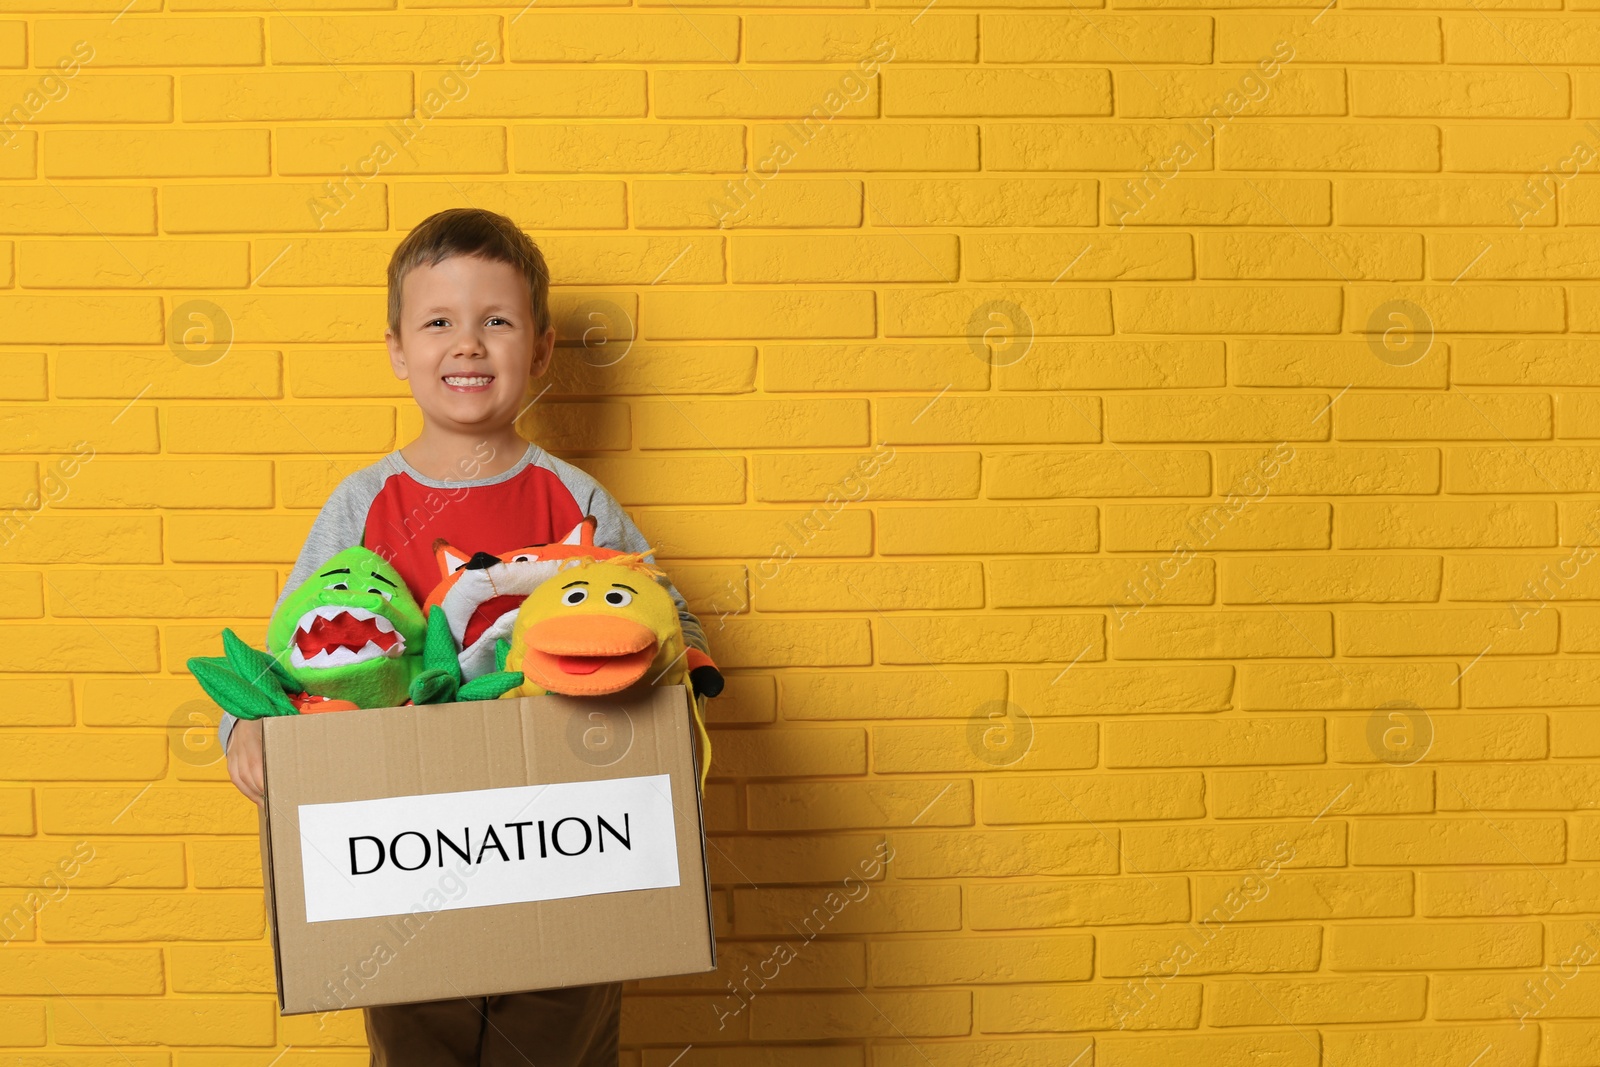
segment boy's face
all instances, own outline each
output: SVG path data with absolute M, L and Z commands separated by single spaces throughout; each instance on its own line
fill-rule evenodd
M 385 333 L 395 376 L 407 381 L 426 421 L 462 433 L 499 431 L 511 426 L 523 404 L 528 380 L 544 373 L 554 345 L 554 328 L 536 335 L 526 277 L 512 264 L 470 256 L 454 256 L 411 270 L 403 279 L 399 330 Z

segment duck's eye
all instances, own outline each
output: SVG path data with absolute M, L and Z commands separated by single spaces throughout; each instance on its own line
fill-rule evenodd
M 367 592 L 376 594 L 383 598 L 386 602 L 392 601 L 393 592 L 383 589 L 370 586 Z
M 580 604 L 587 599 L 587 591 L 582 588 L 572 588 L 563 593 L 561 599 L 561 603 L 568 606 L 572 606 Z
M 608 605 L 619 607 L 628 605 L 633 598 L 632 593 L 626 590 L 615 588 L 611 588 L 605 595 L 605 600 Z
M 348 590 L 349 587 L 347 583 L 343 581 L 326 586 L 325 589 L 330 590 L 339 590 L 341 591 Z

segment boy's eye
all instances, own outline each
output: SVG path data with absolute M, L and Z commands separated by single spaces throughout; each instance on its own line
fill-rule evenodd
M 431 320 L 424 325 L 431 327 L 434 326 L 447 326 L 448 322 L 447 320 L 440 318 L 438 319 Z
M 509 325 L 509 321 L 502 317 L 497 316 L 493 316 L 487 321 L 491 324 L 504 324 Z

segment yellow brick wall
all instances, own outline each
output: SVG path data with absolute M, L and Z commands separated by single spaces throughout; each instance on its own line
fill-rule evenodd
M 627 1067 L 1106 1067 L 1600 1064 L 1600 564 L 1600 230 L 1600 17 L 1579 0 L 1215 0 L 891 0 L 483 4 L 473 0 L 0 0 L 0 982 L 0 1061 L 8 1067 L 349 1067 L 366 1062 L 359 1015 L 278 1019 L 263 924 L 253 808 L 228 785 L 186 657 L 214 653 L 223 624 L 254 640 L 315 512 L 337 479 L 411 438 L 419 418 L 382 359 L 382 265 L 399 236 L 433 210 L 470 203 L 511 213 L 545 246 L 565 348 L 527 430 L 600 476 L 632 511 L 702 615 L 732 686 L 713 706 L 716 759 L 707 801 L 723 971 L 629 987 L 623 1019 Z

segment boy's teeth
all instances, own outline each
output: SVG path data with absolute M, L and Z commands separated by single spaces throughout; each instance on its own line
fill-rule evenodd
M 445 383 L 457 386 L 466 386 L 485 385 L 492 381 L 492 376 L 471 376 L 453 375 L 444 377 Z

